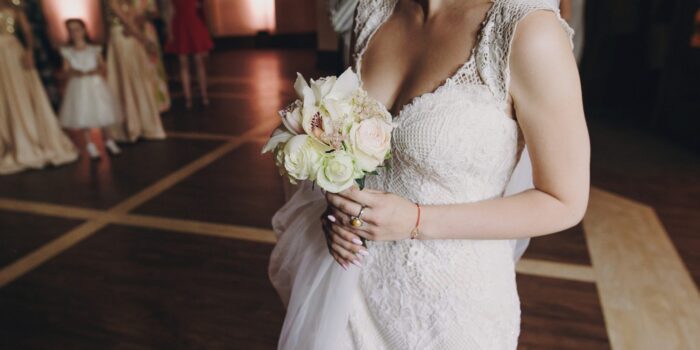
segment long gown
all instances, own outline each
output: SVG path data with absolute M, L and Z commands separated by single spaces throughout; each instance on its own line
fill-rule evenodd
M 143 30 L 146 37 L 150 40 L 155 43 L 157 52 L 153 55 L 149 55 L 149 60 L 156 79 L 153 82 L 156 95 L 156 99 L 158 103 L 160 113 L 165 112 L 170 109 L 171 101 L 168 84 L 167 74 L 163 62 L 162 55 L 162 51 L 157 30 L 151 19 L 146 19 L 143 25 Z M 159 14 L 160 10 L 155 0 L 136 0 L 136 6 L 140 12 Z
M 520 327 L 520 307 L 515 278 L 514 240 L 408 240 L 384 242 L 367 242 L 370 255 L 363 260 L 364 268 L 344 271 L 329 257 L 318 219 L 326 206 L 322 195 L 305 184 L 273 218 L 273 227 L 278 235 L 278 242 L 272 254 L 269 271 L 271 279 L 288 309 L 280 338 L 279 349 L 338 349 L 342 350 L 423 349 L 449 350 L 478 349 L 516 349 Z M 496 0 L 487 14 L 474 49 L 468 61 L 436 90 L 419 96 L 403 107 L 395 119 L 397 126 L 393 133 L 391 166 L 376 176 L 367 178 L 366 187 L 394 193 L 423 205 L 439 205 L 476 202 L 504 196 L 523 148 L 523 141 L 518 123 L 509 113 L 511 106 L 508 91 L 510 76 L 508 61 L 511 42 L 518 22 L 529 13 L 542 9 L 555 12 L 566 32 L 572 36 L 572 31 L 549 3 L 543 0 Z M 398 0 L 360 0 L 356 20 L 355 72 L 361 74 L 362 56 L 373 34 L 391 15 Z
M 78 152 L 68 137 L 63 133 L 50 103 L 35 69 L 24 69 L 21 64 L 21 59 L 24 49 L 15 35 L 18 14 L 13 9 L 0 9 L 0 174 L 9 174 L 28 169 L 39 169 L 49 164 L 59 165 L 71 162 L 78 158 Z
M 156 86 L 154 82 L 157 81 L 156 71 L 152 67 L 146 49 L 135 37 L 125 34 L 125 27 L 115 15 L 110 15 L 110 31 L 107 60 L 107 71 L 108 83 L 121 106 L 124 114 L 124 122 L 110 128 L 114 138 L 120 141 L 135 141 L 140 138 L 151 139 L 164 139 L 166 135 L 162 125 L 160 114 L 160 106 L 157 99 Z M 122 10 L 133 16 L 139 15 L 137 6 L 123 5 Z

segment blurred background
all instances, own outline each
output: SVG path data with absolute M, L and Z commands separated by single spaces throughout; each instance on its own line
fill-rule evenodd
M 287 187 L 278 175 L 270 156 L 259 154 L 270 133 L 279 123 L 277 111 L 296 98 L 292 85 L 298 71 L 308 78 L 340 73 L 347 66 L 355 0 L 0 0 L 0 79 L 0 304 L 0 349 L 275 349 L 285 311 L 267 277 L 267 262 L 275 240 L 269 219 L 284 202 Z M 552 0 L 576 31 L 575 43 L 592 146 L 592 187 L 589 211 L 582 223 L 565 232 L 533 240 L 517 268 L 523 319 L 521 349 L 700 349 L 700 300 L 697 287 L 700 277 L 700 4 L 697 0 L 610 0 L 606 1 Z M 103 79 L 128 126 L 115 131 L 93 121 L 74 128 L 64 115 L 67 101 L 82 105 L 93 95 L 70 95 L 74 77 Z M 89 72 L 79 70 L 80 40 L 71 39 L 66 19 L 81 19 L 90 46 L 100 49 Z M 61 151 L 50 151 L 48 144 L 60 144 Z M 30 55 L 30 68 L 22 66 Z

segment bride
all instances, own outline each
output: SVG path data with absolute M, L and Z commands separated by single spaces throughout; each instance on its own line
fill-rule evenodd
M 272 220 L 278 240 L 270 261 L 270 278 L 288 308 L 279 342 L 279 349 L 516 349 L 521 313 L 515 280 L 514 240 L 558 232 L 578 223 L 586 210 L 589 184 L 589 142 L 582 105 L 578 73 L 571 49 L 571 30 L 546 0 L 360 0 L 354 21 L 354 68 L 368 93 L 386 105 L 395 117 L 391 164 L 377 175 L 368 177 L 366 190 L 352 189 L 339 194 L 323 193 L 304 183 Z M 521 172 L 534 186 L 513 191 L 512 185 L 523 179 L 513 173 L 519 160 L 525 171 Z

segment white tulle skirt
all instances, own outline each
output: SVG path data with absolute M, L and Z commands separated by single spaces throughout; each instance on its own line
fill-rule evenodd
M 70 79 L 67 85 L 65 95 L 61 107 L 59 117 L 61 125 L 66 128 L 80 129 L 91 128 L 99 128 L 113 125 L 121 121 L 121 114 L 120 109 L 111 91 L 104 78 L 99 75 L 89 75 L 91 76 L 75 77 Z
M 320 219 L 327 206 L 325 199 L 319 188 L 313 188 L 310 183 L 302 183 L 287 202 L 273 217 L 272 224 L 278 240 L 270 258 L 269 276 L 287 310 L 278 345 L 279 350 L 320 350 L 337 349 L 343 333 L 348 324 L 351 303 L 358 289 L 360 269 L 352 267 L 345 271 L 335 262 L 329 253 L 321 226 Z M 532 188 L 532 169 L 527 149 L 525 149 L 515 169 L 504 195 L 512 195 Z M 530 240 L 512 240 L 514 259 L 519 259 Z

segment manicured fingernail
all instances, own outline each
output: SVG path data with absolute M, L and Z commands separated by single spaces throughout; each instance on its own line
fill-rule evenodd
M 346 264 L 340 264 L 341 267 L 345 270 L 347 270 L 347 268 Z
M 327 217 L 330 221 L 335 223 L 336 222 L 336 218 L 332 215 L 328 215 Z
M 362 267 L 362 264 L 357 260 L 353 260 L 351 261 L 352 263 L 353 264 L 359 267 Z
M 354 243 L 358 245 L 363 245 L 362 241 L 361 240 L 357 238 L 353 238 L 352 241 Z
M 358 251 L 358 254 L 365 256 L 369 256 L 369 252 L 367 250 L 363 249 L 362 249 Z

